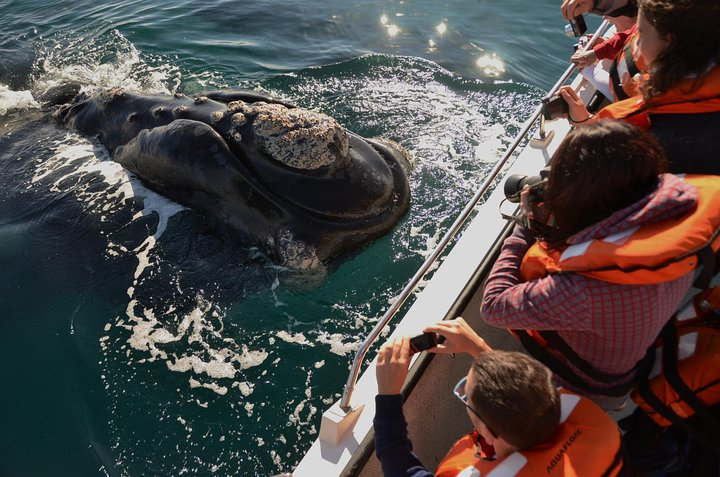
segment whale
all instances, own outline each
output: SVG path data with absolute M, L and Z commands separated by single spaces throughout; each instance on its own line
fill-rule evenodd
M 42 97 L 52 108 L 52 116 L 70 129 L 99 142 L 107 149 L 112 159 L 134 174 L 149 188 L 229 228 L 242 239 L 255 243 L 275 264 L 295 270 L 314 269 L 355 250 L 391 231 L 409 209 L 411 156 L 402 146 L 389 140 L 364 138 L 344 128 L 333 118 L 257 92 L 234 90 L 209 91 L 195 96 L 138 94 L 118 88 L 107 89 L 95 94 L 87 94 L 78 87 L 65 85 L 48 92 Z

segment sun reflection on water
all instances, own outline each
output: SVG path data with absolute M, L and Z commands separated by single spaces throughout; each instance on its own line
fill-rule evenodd
M 496 77 L 502 75 L 505 71 L 505 62 L 495 53 L 489 53 L 483 55 L 476 60 L 477 67 L 481 69 L 486 76 Z

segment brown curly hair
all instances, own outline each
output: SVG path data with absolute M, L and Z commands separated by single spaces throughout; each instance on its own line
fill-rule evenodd
M 589 226 L 636 202 L 657 188 L 659 174 L 667 171 L 667 162 L 664 152 L 654 137 L 647 132 L 627 122 L 612 120 L 602 120 L 577 129 L 568 134 L 553 155 L 545 196 L 544 209 L 548 215 L 554 217 L 554 227 L 543 233 L 543 239 L 554 250 L 565 245 L 568 238 Z
M 639 0 L 639 7 L 646 19 L 669 44 L 655 59 L 650 78 L 640 87 L 646 99 L 662 94 L 678 84 L 681 80 L 690 75 L 702 76 L 714 62 L 720 64 L 720 0 Z M 696 81 L 691 90 L 699 86 Z

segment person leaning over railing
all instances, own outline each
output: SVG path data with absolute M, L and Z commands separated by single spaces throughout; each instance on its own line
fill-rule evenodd
M 524 191 L 521 203 L 525 215 L 547 226 L 530 229 L 518 225 L 506 240 L 486 282 L 481 309 L 482 318 L 491 325 L 515 330 L 525 348 L 554 372 L 560 384 L 592 397 L 606 409 L 619 407 L 636 380 L 652 363 L 651 346 L 690 288 L 698 262 L 698 250 L 717 246 L 720 223 L 720 177 L 664 174 L 666 163 L 662 150 L 652 135 L 624 121 L 604 120 L 570 132 L 553 155 L 543 202 L 529 202 L 530 191 Z
M 720 130 L 720 2 L 716 0 L 639 0 L 637 51 L 642 64 L 646 65 L 645 76 L 640 85 L 641 95 L 611 104 L 601 110 L 593 118 L 575 91 L 569 85 L 559 90 L 569 106 L 568 119 L 573 126 L 581 127 L 603 118 L 622 119 L 649 130 L 660 142 L 669 160 L 669 171 L 675 173 L 720 174 L 720 140 L 717 135 Z
M 605 95 L 611 95 L 607 98 L 612 101 L 623 100 L 638 94 L 638 86 L 640 74 L 644 67 L 635 53 L 635 47 L 637 39 L 637 5 L 636 0 L 629 0 L 625 6 L 617 10 L 605 14 L 603 18 L 616 27 L 617 32 L 610 38 L 599 42 L 586 49 L 580 49 L 571 56 L 570 62 L 576 64 L 585 78 Z M 593 69 L 592 74 L 587 74 L 583 69 L 603 59 L 612 60 L 607 77 L 597 78 Z
M 503 477 L 548 475 L 557 476 L 610 477 L 620 475 L 623 464 L 620 432 L 613 420 L 591 401 L 577 395 L 558 391 L 552 382 L 549 370 L 531 357 L 515 352 L 493 351 L 476 334 L 472 340 L 464 340 L 454 329 L 463 325 L 469 329 L 462 319 L 437 324 L 438 332 L 454 343 L 453 350 L 467 352 L 475 358 L 470 370 L 455 386 L 453 393 L 466 408 L 469 421 L 475 430 L 457 441 L 439 464 L 434 476 L 442 477 L 493 475 Z M 378 391 L 374 421 L 376 453 L 385 477 L 426 477 L 432 475 L 413 453 L 402 408 L 403 400 L 400 392 L 407 375 L 411 352 L 408 337 L 384 344 L 378 355 L 377 370 Z M 440 352 L 444 352 L 444 345 L 439 345 Z

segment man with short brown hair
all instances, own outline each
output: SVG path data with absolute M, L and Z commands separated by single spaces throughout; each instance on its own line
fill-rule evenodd
M 539 475 L 558 476 L 570 475 L 595 476 L 617 476 L 622 468 L 621 435 L 614 421 L 590 400 L 577 395 L 558 391 L 552 383 L 550 370 L 529 356 L 515 352 L 493 351 L 484 344 L 485 349 L 473 354 L 475 359 L 467 375 L 458 382 L 453 392 L 465 405 L 470 420 L 475 430 L 456 442 L 438 466 L 436 477 L 474 477 L 483 476 L 502 477 Z M 413 453 L 402 408 L 403 397 L 400 393 L 407 373 L 411 355 L 408 337 L 386 343 L 379 352 L 377 366 L 378 393 L 376 397 L 375 434 L 376 453 L 381 463 L 385 477 L 426 477 L 431 475 Z

